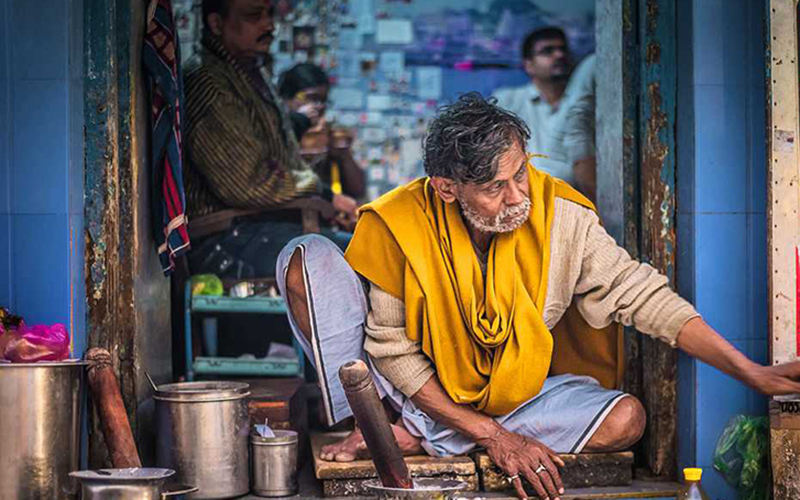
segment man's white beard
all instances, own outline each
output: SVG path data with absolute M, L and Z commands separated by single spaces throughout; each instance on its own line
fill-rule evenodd
M 458 196 L 458 200 L 464 216 L 473 228 L 485 233 L 500 233 L 513 231 L 522 225 L 529 217 L 532 204 L 530 198 L 526 196 L 523 202 L 511 207 L 505 209 L 495 216 L 490 217 L 482 216 L 474 209 L 462 198 Z

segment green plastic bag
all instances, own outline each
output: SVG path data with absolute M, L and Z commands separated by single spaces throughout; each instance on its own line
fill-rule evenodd
M 767 417 L 750 417 L 742 415 L 736 415 L 730 422 L 725 429 L 717 444 L 714 456 L 714 468 L 722 474 L 727 482 L 737 490 L 742 500 L 766 500 L 771 498 L 770 475 L 768 456 L 770 450 L 769 445 L 769 423 Z
M 192 295 L 219 296 L 223 295 L 223 285 L 219 277 L 213 274 L 200 274 L 192 276 Z

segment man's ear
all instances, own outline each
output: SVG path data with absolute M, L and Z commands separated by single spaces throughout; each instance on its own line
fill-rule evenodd
M 533 57 L 529 59 L 523 59 L 523 68 L 525 72 L 529 77 L 533 78 L 535 75 L 535 69 Z
M 447 203 L 453 203 L 457 198 L 457 184 L 454 180 L 441 177 L 432 177 L 430 182 L 432 186 L 441 199 Z
M 212 34 L 216 36 L 221 36 L 222 32 L 222 28 L 223 22 L 222 16 L 218 13 L 213 13 L 208 16 L 208 25 L 210 29 Z

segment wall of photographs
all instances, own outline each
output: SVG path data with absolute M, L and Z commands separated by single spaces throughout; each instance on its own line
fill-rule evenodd
M 368 186 L 367 198 L 372 199 L 423 174 L 421 143 L 427 122 L 439 107 L 465 92 L 478 91 L 487 96 L 498 87 L 523 84 L 528 80 L 521 68 L 520 43 L 528 32 L 541 26 L 558 25 L 567 32 L 573 52 L 577 60 L 594 50 L 594 1 L 507 0 L 277 0 L 276 5 L 277 29 L 273 48 L 273 75 L 278 75 L 300 62 L 314 62 L 327 70 L 333 83 L 327 119 L 340 125 L 357 129 L 357 139 L 353 146 L 356 159 L 367 170 Z M 190 58 L 196 50 L 201 35 L 200 0 L 174 0 L 184 60 Z

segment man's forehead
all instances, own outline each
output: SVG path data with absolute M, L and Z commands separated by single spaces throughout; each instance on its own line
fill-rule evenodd
M 519 168 L 520 164 L 524 162 L 527 158 L 524 150 L 518 145 L 514 145 L 500 155 L 498 167 L 499 166 L 501 170 L 503 167 L 517 169 Z
M 485 186 L 500 180 L 507 180 L 516 175 L 520 168 L 527 161 L 527 156 L 522 148 L 518 145 L 514 145 L 499 156 L 498 167 L 494 178 L 480 185 Z
M 555 37 L 542 40 L 540 40 L 535 43 L 534 50 L 537 51 L 547 47 L 559 47 L 566 48 L 567 45 L 565 40 L 559 37 Z

